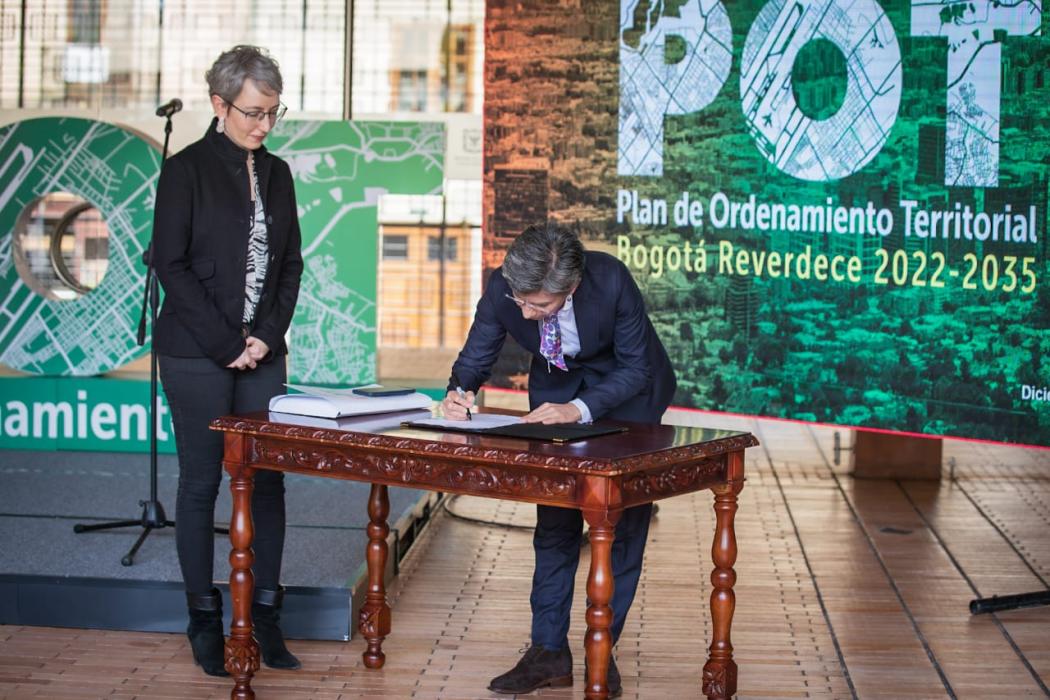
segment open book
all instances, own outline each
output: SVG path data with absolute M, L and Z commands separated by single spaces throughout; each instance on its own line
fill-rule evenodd
M 289 384 L 285 384 L 289 388 L 303 393 L 280 395 L 272 397 L 269 403 L 269 410 L 274 412 L 330 418 L 358 415 L 383 413 L 416 409 L 429 409 L 434 400 L 419 392 L 399 396 L 371 397 L 354 394 L 352 388 L 334 388 Z

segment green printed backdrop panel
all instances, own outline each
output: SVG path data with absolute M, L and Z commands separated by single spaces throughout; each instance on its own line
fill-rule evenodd
M 75 118 L 43 118 L 15 122 L 0 130 L 0 363 L 51 379 L 26 378 L 0 379 L 0 447 L 146 451 L 143 416 L 148 404 L 148 383 L 105 379 L 80 379 L 118 368 L 146 352 L 134 342 L 145 275 L 140 259 L 151 233 L 155 187 L 161 158 L 155 145 L 116 125 Z M 287 121 L 274 130 L 266 144 L 289 162 L 295 176 L 306 268 L 299 303 L 291 331 L 290 375 L 294 381 L 347 384 L 366 383 L 375 379 L 377 262 L 377 203 L 381 195 L 441 193 L 445 137 L 442 123 Z M 48 301 L 23 284 L 13 261 L 12 233 L 20 213 L 36 199 L 57 190 L 72 193 L 98 207 L 109 228 L 109 268 L 99 287 L 76 301 Z M 162 396 L 160 451 L 173 451 L 170 422 Z
M 522 226 L 545 214 L 576 227 L 590 247 L 608 250 L 629 265 L 646 296 L 650 312 L 679 372 L 676 405 L 856 426 L 1050 446 L 1050 288 L 1047 284 L 1047 154 L 1050 143 L 1050 44 L 1039 3 L 935 3 L 863 0 L 591 1 L 586 12 L 537 0 L 511 5 L 491 0 L 486 13 L 486 263 L 489 270 Z M 510 383 L 521 368 L 506 364 L 498 382 Z M 535 36 L 543 36 L 543 52 L 535 52 Z
M 0 378 L 0 448 L 44 450 L 85 450 L 131 452 L 149 452 L 148 415 L 150 384 L 147 380 L 105 378 L 59 377 L 19 377 L 15 378 Z M 157 421 L 157 440 L 159 453 L 175 453 L 175 447 L 170 413 L 162 388 L 158 386 Z
M 0 307 L 0 363 L 34 374 L 52 376 L 92 376 L 121 366 L 146 352 L 136 343 L 135 332 L 140 314 L 145 271 L 141 257 L 151 237 L 154 193 L 160 165 L 160 151 L 141 136 L 114 125 L 86 119 L 49 117 L 21 121 L 0 128 Z M 28 287 L 21 279 L 14 263 L 13 232 L 20 214 L 38 198 L 57 191 L 75 194 L 95 206 L 108 224 L 109 265 L 100 285 L 90 293 L 72 301 L 48 300 Z
M 439 194 L 441 190 L 445 145 L 444 127 L 442 123 L 291 121 L 279 124 L 270 134 L 266 146 L 289 163 L 294 177 L 303 239 L 304 277 L 291 332 L 290 381 L 320 384 L 360 384 L 376 380 L 376 307 L 378 262 L 377 203 L 384 194 Z

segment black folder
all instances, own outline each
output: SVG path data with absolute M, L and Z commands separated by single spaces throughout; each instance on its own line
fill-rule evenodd
M 402 426 L 441 432 L 460 432 L 483 435 L 518 438 L 562 443 L 588 439 L 601 436 L 626 432 L 627 428 L 620 426 L 613 426 L 575 423 L 546 425 L 537 423 L 520 423 L 498 427 L 471 429 L 469 421 L 464 421 L 462 426 L 438 426 L 406 420 Z

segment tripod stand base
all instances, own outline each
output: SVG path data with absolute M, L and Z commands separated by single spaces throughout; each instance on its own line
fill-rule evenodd
M 124 520 L 86 525 L 82 524 L 74 524 L 74 533 L 80 533 L 129 527 L 141 526 L 143 530 L 130 550 L 121 560 L 122 566 L 132 566 L 135 555 L 144 542 L 146 538 L 153 530 L 176 526 L 175 522 L 167 519 L 162 504 L 155 500 L 139 501 L 143 509 L 141 518 L 137 520 Z
M 134 544 L 127 554 L 121 560 L 121 564 L 127 568 L 133 564 L 134 557 L 146 538 L 155 528 L 151 525 L 146 525 Z M 174 526 L 174 521 L 165 521 L 165 525 L 160 526 Z
M 139 501 L 143 509 L 141 518 L 137 520 L 127 520 L 90 524 L 74 524 L 74 533 L 80 533 L 140 526 L 144 529 L 132 547 L 121 560 L 122 566 L 131 566 L 134 562 L 134 557 L 148 536 L 153 530 L 162 529 L 166 527 L 175 527 L 175 522 L 167 519 L 162 504 L 156 500 Z M 213 530 L 218 534 L 229 534 L 229 529 L 216 527 Z
M 139 520 L 126 520 L 124 521 L 116 521 L 89 525 L 81 524 L 74 525 L 74 533 L 80 533 L 98 530 L 110 529 L 139 526 L 142 522 Z
M 971 614 L 978 614 L 1009 610 L 1020 608 L 1050 605 L 1050 590 L 1029 593 L 1001 596 L 994 596 L 987 598 L 975 599 L 971 601 L 969 606 Z

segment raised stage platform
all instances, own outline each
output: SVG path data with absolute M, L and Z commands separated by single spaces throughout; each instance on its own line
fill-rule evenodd
M 141 518 L 140 500 L 149 498 L 149 457 L 145 454 L 0 450 L 0 624 L 61 626 L 106 629 L 182 632 L 186 625 L 185 602 L 175 548 L 174 528 L 155 530 L 147 538 L 130 567 L 120 562 L 142 530 L 138 527 L 75 534 L 73 525 Z M 364 575 L 368 484 L 286 475 L 287 531 L 282 580 L 287 589 L 283 625 L 288 637 L 306 639 L 349 639 L 356 625 L 357 587 Z M 407 489 L 390 488 L 391 564 L 389 575 L 396 574 L 396 563 L 409 547 L 439 501 L 437 494 Z M 169 519 L 174 520 L 178 464 L 174 456 L 159 456 L 158 497 Z M 216 535 L 215 579 L 227 595 L 229 541 L 224 534 Z M 216 512 L 217 525 L 228 523 L 231 499 L 224 479 Z

